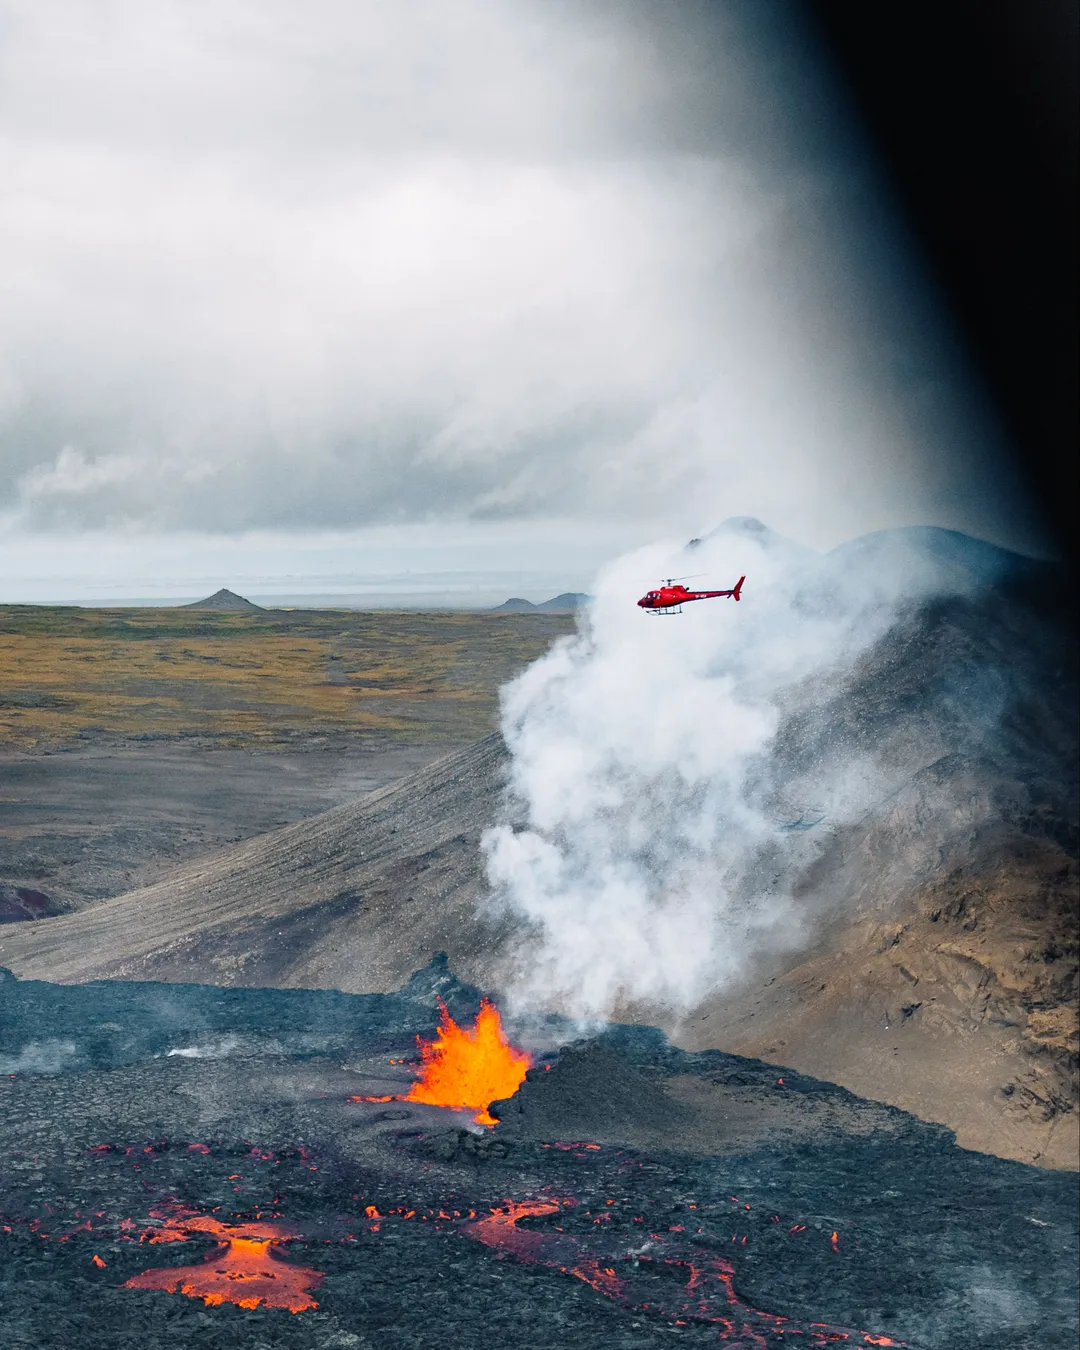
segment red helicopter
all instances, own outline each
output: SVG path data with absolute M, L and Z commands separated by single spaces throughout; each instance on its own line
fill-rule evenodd
M 653 615 L 681 613 L 681 605 L 688 602 L 710 598 L 729 597 L 736 601 L 740 600 L 742 588 L 746 578 L 742 575 L 733 588 L 724 590 L 692 591 L 679 583 L 679 579 L 667 579 L 660 588 L 648 592 L 636 604 Z

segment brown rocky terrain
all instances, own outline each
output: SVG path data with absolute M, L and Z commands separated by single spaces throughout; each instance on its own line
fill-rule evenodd
M 847 924 L 834 924 L 796 964 L 765 979 L 761 985 L 708 1001 L 674 1031 L 678 1044 L 694 1049 L 716 1046 L 798 1069 L 952 1127 L 962 1145 L 1053 1167 L 1078 1166 L 1076 941 L 1075 932 L 1076 863 L 1057 844 L 1014 839 L 1006 852 L 985 853 L 905 896 L 902 903 L 859 913 Z

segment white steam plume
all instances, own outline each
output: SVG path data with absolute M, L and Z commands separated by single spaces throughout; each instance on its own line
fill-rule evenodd
M 578 635 L 562 641 L 503 691 L 503 732 L 513 759 L 506 817 L 483 838 L 492 905 L 528 929 L 508 985 L 521 1007 L 556 1007 L 578 1017 L 604 1016 L 629 1003 L 660 1005 L 681 1013 L 741 974 L 764 951 L 796 947 L 805 940 L 806 907 L 793 904 L 793 885 L 831 830 L 854 819 L 897 784 L 871 751 L 841 753 L 809 766 L 779 771 L 773 742 L 785 715 L 819 704 L 850 675 L 855 660 L 894 622 L 904 605 L 936 591 L 967 589 L 972 579 L 964 558 L 952 574 L 917 531 L 874 536 L 823 557 L 777 536 L 755 521 L 735 520 L 690 547 L 657 544 L 620 558 L 601 573 Z M 730 587 L 745 572 L 744 597 L 696 602 L 675 618 L 649 616 L 633 603 L 664 576 L 703 573 L 691 586 Z

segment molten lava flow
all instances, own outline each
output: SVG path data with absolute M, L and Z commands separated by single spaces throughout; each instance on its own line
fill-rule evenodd
M 516 1227 L 521 1219 L 549 1215 L 559 1212 L 562 1202 L 555 1200 L 540 1200 L 521 1202 L 507 1200 L 504 1206 L 495 1208 L 465 1226 L 465 1231 L 486 1246 L 506 1252 L 522 1260 L 543 1264 L 550 1244 L 550 1237 L 544 1233 Z
M 305 1266 L 288 1265 L 275 1258 L 269 1249 L 294 1235 L 283 1224 L 270 1222 L 226 1224 L 208 1215 L 179 1213 L 167 1218 L 165 1224 L 148 1240 L 152 1243 L 183 1241 L 195 1233 L 209 1233 L 218 1239 L 218 1249 L 201 1262 L 192 1265 L 148 1270 L 129 1279 L 122 1287 L 160 1290 L 203 1299 L 208 1306 L 229 1302 L 250 1309 L 261 1306 L 281 1308 L 297 1313 L 319 1306 L 308 1291 L 322 1283 L 322 1273 Z
M 805 1324 L 743 1304 L 734 1290 L 735 1267 L 725 1259 L 674 1236 L 684 1231 L 681 1224 L 668 1229 L 668 1238 L 659 1233 L 650 1234 L 650 1251 L 612 1251 L 607 1239 L 567 1234 L 561 1226 L 535 1230 L 518 1226 L 523 1219 L 552 1217 L 575 1207 L 575 1200 L 555 1197 L 521 1202 L 510 1201 L 461 1226 L 462 1233 L 523 1262 L 553 1268 L 580 1279 L 622 1306 L 664 1317 L 679 1325 L 709 1323 L 717 1329 L 720 1341 L 740 1346 L 764 1346 L 797 1338 L 801 1345 L 821 1348 L 843 1341 L 852 1346 L 902 1346 L 892 1338 L 821 1323 Z

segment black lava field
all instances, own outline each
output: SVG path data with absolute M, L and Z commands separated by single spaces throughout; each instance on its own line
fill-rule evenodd
M 515 1107 L 491 1130 L 442 1108 L 392 1100 L 410 1080 L 418 1037 L 435 1033 L 438 994 L 459 1019 L 476 1011 L 479 996 L 436 961 L 394 996 L 113 982 L 63 987 L 0 975 L 0 1343 L 11 1350 L 244 1346 L 376 1350 L 603 1347 L 908 1345 L 918 1350 L 1063 1350 L 1076 1344 L 1076 1178 L 959 1149 L 948 1131 L 812 1079 L 716 1051 L 686 1055 L 650 1029 L 619 1027 L 560 1053 L 557 1023 L 531 1029 L 536 1063 Z M 668 1133 L 653 1119 L 650 1147 L 620 1144 L 617 1114 L 663 1115 L 669 1086 L 677 1077 L 776 1124 L 718 1150 L 684 1149 L 675 1099 Z M 810 1134 L 783 1123 L 812 1108 L 823 1123 Z M 544 1121 L 560 1121 L 560 1133 L 545 1138 Z

